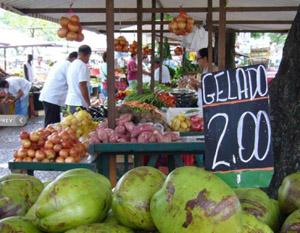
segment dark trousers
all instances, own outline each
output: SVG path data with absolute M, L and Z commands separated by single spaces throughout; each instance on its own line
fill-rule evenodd
M 47 127 L 47 125 L 56 123 L 60 122 L 60 106 L 46 102 L 44 100 L 43 104 L 45 112 L 45 117 L 44 126 Z
M 81 106 L 74 106 L 68 105 L 67 108 L 67 112 L 70 112 L 68 113 L 73 114 L 78 111 L 83 110 L 87 110 L 87 109 Z

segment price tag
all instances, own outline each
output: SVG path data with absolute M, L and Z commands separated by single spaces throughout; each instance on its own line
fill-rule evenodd
M 269 104 L 268 87 L 265 68 L 263 65 L 251 66 L 211 73 L 204 74 L 202 77 L 202 91 L 204 115 L 205 133 L 205 165 L 206 169 L 214 171 L 221 171 L 251 169 L 262 168 L 273 168 L 273 159 L 271 137 L 271 127 L 268 108 Z

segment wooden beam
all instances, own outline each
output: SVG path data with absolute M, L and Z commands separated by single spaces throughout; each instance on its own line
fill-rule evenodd
M 137 33 L 137 30 L 114 30 L 115 33 Z M 152 30 L 142 30 L 142 33 L 152 33 Z M 106 33 L 106 30 L 98 30 L 99 33 Z M 169 30 L 163 30 L 164 33 L 170 33 Z M 162 30 L 157 30 L 154 32 L 156 32 L 160 33 L 161 31 Z
M 220 70 L 225 69 L 225 60 L 226 56 L 225 52 L 226 52 L 225 48 L 226 42 L 226 0 L 219 0 L 220 6 L 219 18 L 219 22 L 218 45 L 218 67 Z
M 154 13 L 152 13 L 152 18 L 151 22 L 152 26 L 151 38 L 151 72 L 151 77 L 150 88 L 152 92 L 154 92 L 155 84 L 154 73 L 155 75 L 155 66 L 154 68 L 155 60 L 155 38 L 156 30 L 155 26 L 156 14 Z M 156 8 L 156 0 L 152 0 L 152 8 Z
M 137 0 L 137 41 L 138 44 L 137 49 L 137 72 L 137 89 L 139 94 L 142 94 L 143 90 L 143 80 L 142 75 L 143 77 L 142 71 L 143 73 L 142 54 L 142 23 L 143 17 L 141 9 L 143 8 L 143 0 Z
M 294 21 L 290 20 L 228 20 L 227 19 L 226 24 L 285 24 L 290 25 Z M 81 25 L 84 26 L 105 26 L 106 24 L 106 22 L 81 22 Z M 122 21 L 122 25 L 137 25 L 137 22 L 135 21 Z M 154 21 L 155 25 L 159 25 L 164 24 L 162 25 L 167 25 L 172 21 Z M 142 24 L 145 25 L 152 25 L 152 21 L 143 21 Z M 204 22 L 200 20 L 195 20 L 195 24 L 200 24 Z M 219 21 L 217 20 L 211 22 L 216 25 L 219 24 Z M 117 26 L 118 26 L 121 24 L 118 22 L 113 23 Z M 156 13 L 151 13 L 154 14 Z
M 227 7 L 226 10 L 228 12 L 272 12 L 297 11 L 298 6 L 276 6 L 274 7 Z M 59 14 L 68 12 L 70 8 L 21 8 L 17 10 L 25 14 L 51 13 L 55 14 Z M 177 6 L 173 8 L 145 8 L 141 9 L 142 13 L 178 13 L 179 9 Z M 78 14 L 83 13 L 106 13 L 106 8 L 73 8 L 72 10 Z M 181 9 L 187 12 L 207 12 L 207 7 L 183 7 Z M 137 8 L 115 8 L 115 12 L 120 13 L 137 13 Z M 214 7 L 212 12 L 218 12 L 220 8 Z
M 163 25 L 161 25 L 160 28 L 160 45 L 159 43 L 160 47 L 160 59 L 159 74 L 159 83 L 162 83 L 162 73 L 163 57 Z M 164 13 L 161 13 L 160 16 L 160 20 L 163 21 L 164 19 Z
M 212 0 L 208 0 L 208 7 L 207 20 L 208 38 L 208 71 L 211 72 L 212 72 L 212 59 L 213 55 L 212 46 L 212 26 L 213 28 L 212 21 L 213 23 L 212 14 Z
M 115 127 L 116 112 L 115 99 L 115 89 L 114 66 L 114 0 L 106 0 L 106 19 L 107 23 L 106 27 L 107 37 L 107 67 L 108 95 L 108 125 L 111 129 Z M 117 178 L 116 175 L 116 158 L 114 155 L 109 157 L 109 177 L 113 187 L 115 186 Z

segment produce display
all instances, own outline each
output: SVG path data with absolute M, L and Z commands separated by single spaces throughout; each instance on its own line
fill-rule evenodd
M 0 233 L 7 233 L 160 233 L 274 233 L 299 233 L 300 211 L 298 207 L 288 215 L 283 212 L 279 213 L 278 206 L 273 209 L 272 204 L 277 205 L 277 201 L 271 199 L 262 191 L 258 189 L 232 189 L 222 180 L 211 172 L 195 167 L 180 167 L 171 172 L 167 177 L 157 169 L 145 166 L 132 169 L 122 176 L 113 190 L 108 178 L 87 169 L 74 169 L 62 173 L 54 180 L 44 186 L 38 179 L 26 175 L 14 174 L 0 178 L 1 207 L 0 218 Z M 286 177 L 280 188 L 281 192 L 286 186 L 286 182 L 290 181 L 291 177 L 296 180 L 300 173 L 296 173 Z M 294 202 L 299 200 L 298 192 L 294 192 L 289 196 Z M 281 203 L 282 210 L 286 210 L 289 202 Z M 9 214 L 4 216 L 3 212 L 8 210 Z M 300 187 L 297 182 L 292 186 Z
M 158 108 L 166 107 L 165 103 L 158 97 L 156 93 L 154 93 L 149 89 L 144 89 L 143 93 L 141 94 L 139 94 L 135 89 L 132 93 L 125 97 L 125 102 L 130 101 L 137 101 L 141 103 L 144 103 L 153 105 Z
M 68 128 L 64 129 L 60 127 L 54 128 L 53 126 L 49 126 L 46 128 L 40 129 L 36 131 L 29 133 L 23 130 L 20 134 L 21 144 L 21 148 L 16 151 L 14 155 L 14 161 L 19 162 L 46 162 L 71 163 L 80 162 L 87 155 L 86 150 L 86 146 L 77 139 L 76 132 L 72 128 Z
M 198 110 L 190 109 L 192 110 L 185 111 L 180 113 L 172 118 L 171 117 L 170 125 L 173 130 L 181 132 L 186 132 L 190 131 L 195 132 L 202 132 L 204 129 L 204 123 L 203 119 L 199 114 Z
M 71 41 L 76 41 L 80 42 L 84 40 L 84 36 L 82 33 L 82 28 L 80 24 L 80 18 L 76 15 L 74 15 L 69 18 L 67 17 L 61 17 L 59 22 L 61 26 L 62 27 L 58 30 L 57 35 L 61 38 L 66 38 L 66 40 Z
M 179 88 L 177 89 L 173 89 L 171 92 L 172 95 L 175 96 L 176 100 L 176 107 L 193 107 L 197 106 L 197 102 L 198 98 L 197 99 L 197 94 L 196 92 L 189 89 L 183 88 Z
M 175 55 L 178 56 L 179 56 L 183 54 L 183 50 L 182 47 L 176 47 L 174 50 Z
M 161 132 L 155 125 L 147 123 L 141 124 L 134 124 L 132 121 L 134 115 L 128 114 L 122 114 L 116 121 L 116 125 L 115 129 L 108 128 L 107 122 L 101 123 L 94 132 L 90 133 L 89 138 L 89 144 L 106 143 L 155 143 L 172 142 L 177 141 L 180 139 L 177 133 L 173 132 Z
M 166 107 L 175 107 L 176 105 L 176 97 L 171 94 L 167 92 L 159 92 L 161 93 L 157 93 L 157 97 L 163 102 Z
M 177 35 L 186 35 L 192 32 L 194 24 L 194 19 L 191 17 L 187 15 L 187 13 L 181 10 L 178 16 L 174 17 L 170 24 L 169 25 L 169 31 L 176 34 Z
M 137 54 L 137 48 L 138 44 L 137 41 L 133 41 L 131 45 L 130 43 L 129 50 L 129 52 L 133 54 Z
M 176 131 L 182 132 L 186 132 L 190 131 L 191 123 L 190 119 L 187 117 L 182 113 L 174 117 L 171 121 L 171 128 Z
M 75 131 L 76 131 L 76 135 L 79 139 L 82 136 L 86 136 L 93 130 L 97 127 L 98 123 L 98 122 L 93 121 L 93 117 L 86 111 L 84 110 L 80 110 L 80 111 L 73 113 L 75 114 L 70 114 L 63 119 L 61 123 L 62 127 L 67 129 L 70 128 Z
M 129 44 L 125 37 L 121 36 L 120 36 L 114 40 L 114 45 L 115 51 L 120 52 L 128 52 L 129 50 L 128 45 L 129 47 Z

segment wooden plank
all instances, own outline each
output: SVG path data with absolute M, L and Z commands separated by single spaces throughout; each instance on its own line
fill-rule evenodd
M 160 28 L 160 59 L 159 74 L 159 83 L 162 83 L 162 73 L 163 57 L 163 25 L 161 25 Z M 164 15 L 162 12 L 160 15 L 160 20 L 163 21 L 164 19 Z
M 108 124 L 110 128 L 114 128 L 115 126 L 116 111 L 115 100 L 115 94 L 114 96 L 115 88 L 114 65 L 114 0 L 106 0 L 106 19 L 107 23 L 106 27 L 107 35 L 107 59 L 108 93 Z M 113 186 L 116 184 L 117 177 L 116 174 L 116 159 L 115 155 L 110 157 L 109 158 L 109 176 Z
M 226 20 L 226 24 L 276 24 L 284 25 L 287 24 L 292 24 L 293 21 L 291 20 Z M 84 26 L 105 26 L 106 24 L 106 22 L 92 21 L 88 22 L 81 22 L 81 25 Z M 155 25 L 159 25 L 164 24 L 162 25 L 167 25 L 172 21 L 154 21 Z M 122 21 L 122 25 L 135 25 L 138 23 L 135 21 Z M 152 21 L 142 21 L 142 24 L 145 25 L 152 25 Z M 200 24 L 204 22 L 201 20 L 195 20 L 195 24 Z M 219 24 L 219 20 L 215 20 L 211 22 L 216 25 Z M 116 25 L 120 25 L 120 23 L 118 22 L 113 23 Z M 156 13 L 151 13 L 154 14 Z
M 226 41 L 226 0 L 219 0 L 220 4 L 219 21 L 218 46 L 218 68 L 221 69 L 225 69 L 225 55 L 226 49 L 225 51 Z
M 164 143 L 139 143 L 109 144 L 111 143 L 103 144 L 95 144 L 89 145 L 89 153 L 94 154 L 100 153 L 109 154 L 136 154 L 141 153 L 145 154 L 150 153 L 165 153 L 172 152 L 172 154 L 187 152 L 190 153 L 200 153 L 204 152 L 205 148 L 205 144 L 202 140 L 198 142 L 186 142 Z
M 137 41 L 138 45 L 137 50 L 137 69 L 137 89 L 139 94 L 142 94 L 143 90 L 143 83 L 142 74 L 143 70 L 142 57 L 143 57 L 142 50 L 143 41 L 142 40 L 142 25 L 143 15 L 141 10 L 143 7 L 143 0 L 137 0 Z
M 228 7 L 226 12 L 278 12 L 293 11 L 297 11 L 298 6 L 286 6 L 270 7 Z M 59 14 L 63 13 L 64 14 L 69 11 L 69 8 L 22 8 L 18 9 L 15 9 L 25 14 L 31 14 L 48 13 Z M 179 13 L 179 7 L 175 7 L 173 8 L 143 8 L 141 13 Z M 106 8 L 72 8 L 72 10 L 78 14 L 83 13 L 106 13 Z M 207 12 L 207 7 L 183 7 L 182 10 L 188 12 Z M 116 8 L 116 12 L 121 13 L 137 13 L 137 8 Z M 219 7 L 214 7 L 212 12 L 219 12 Z
M 212 70 L 212 60 L 213 56 L 212 41 L 212 32 L 213 28 L 212 21 L 213 20 L 212 17 L 213 17 L 212 12 L 212 0 L 208 0 L 208 7 L 207 20 L 208 38 L 208 61 L 209 65 L 208 69 L 210 73 Z
M 153 12 L 151 18 L 152 16 L 151 22 L 152 26 L 151 35 L 151 69 L 151 77 L 150 88 L 154 93 L 155 82 L 154 77 L 155 69 L 154 65 L 155 53 L 155 32 L 156 34 L 155 26 L 156 14 L 154 13 Z M 152 8 L 156 8 L 156 0 L 152 0 Z

